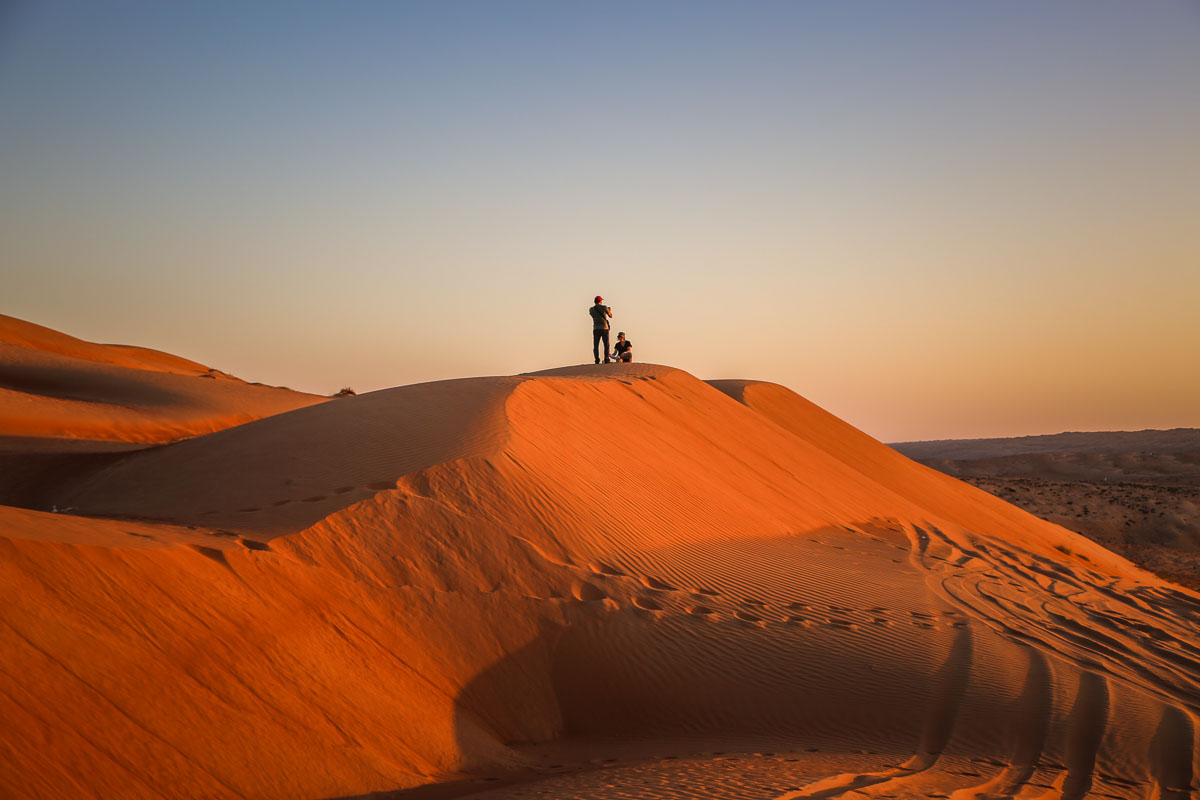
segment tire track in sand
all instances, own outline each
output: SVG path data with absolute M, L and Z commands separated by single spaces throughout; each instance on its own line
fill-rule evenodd
M 1067 769 L 1066 774 L 1057 779 L 1052 790 L 1040 796 L 1037 800 L 1081 800 L 1087 796 L 1094 780 L 1096 759 L 1107 728 L 1110 703 L 1110 692 L 1108 678 L 1098 673 L 1086 670 L 1080 673 L 1080 681 L 1075 701 L 1067 719 L 1065 758 Z
M 1174 706 L 1164 706 L 1163 714 L 1150 748 L 1149 758 L 1154 788 L 1152 796 L 1164 800 L 1188 800 L 1192 797 L 1193 761 L 1195 750 L 1195 727 L 1192 717 L 1184 711 Z
M 1009 734 L 1009 756 L 1006 767 L 992 779 L 982 784 L 952 792 L 949 800 L 966 800 L 1002 796 L 1015 796 L 1028 782 L 1034 774 L 1043 751 L 1052 715 L 1052 677 L 1047 659 L 1041 651 L 1031 646 L 1025 645 L 1029 661 L 1021 695 L 1014 702 L 1014 718 Z
M 801 798 L 832 798 L 880 784 L 899 784 L 935 765 L 949 742 L 957 719 L 959 706 L 970 678 L 973 655 L 973 640 L 970 627 L 958 627 L 946 661 L 933 679 L 935 686 L 917 752 L 901 766 L 877 772 L 865 773 L 846 773 L 819 780 L 801 788 L 778 796 L 774 800 L 797 800 Z

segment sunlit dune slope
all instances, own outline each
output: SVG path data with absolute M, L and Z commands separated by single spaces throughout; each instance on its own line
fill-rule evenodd
M 1070 542 L 1063 541 L 1063 528 L 1046 524 L 1018 508 L 935 470 L 917 464 L 783 386 L 766 382 L 742 380 L 717 380 L 708 382 L 716 388 L 861 474 L 893 490 L 931 515 L 972 529 L 1002 532 L 1015 543 L 1058 558 L 1064 555 L 1058 548 L 1064 546 L 1103 565 L 1114 574 L 1136 575 L 1140 572 L 1107 550 L 1082 537 L 1074 536 Z
M 43 437 L 145 443 L 159 443 L 219 430 L 283 411 L 320 402 L 325 398 L 274 387 L 253 385 L 186 359 L 144 348 L 90 343 L 16 318 L 0 315 L 0 437 Z
M 408 386 L 298 410 L 172 445 L 141 451 L 53 491 L 66 515 L 10 510 L 0 518 L 0 653 L 0 794 L 15 796 L 333 798 L 406 787 L 455 775 L 521 771 L 525 779 L 479 796 L 515 798 L 531 786 L 551 797 L 832 797 L 852 792 L 901 797 L 1185 797 L 1196 773 L 1195 716 L 1200 707 L 1200 598 L 1158 582 L 1088 541 L 906 459 L 779 386 L 742 382 L 705 383 L 677 369 L 637 364 L 570 368 L 529 375 Z

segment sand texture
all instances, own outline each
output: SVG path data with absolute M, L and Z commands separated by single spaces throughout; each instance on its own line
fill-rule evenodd
M 0 797 L 95 798 L 337 798 L 352 797 L 749 798 L 854 797 L 1187 798 L 1197 782 L 1196 716 L 1200 709 L 1200 596 L 1164 583 L 1091 541 L 900 455 L 781 386 L 744 381 L 704 381 L 669 367 L 635 364 L 575 367 L 522 376 L 471 379 L 407 386 L 306 407 L 172 444 L 106 456 L 64 453 L 33 508 L 0 507 Z

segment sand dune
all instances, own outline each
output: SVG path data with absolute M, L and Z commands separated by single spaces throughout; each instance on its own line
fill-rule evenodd
M 398 797 L 796 798 L 849 796 L 986 798 L 1188 797 L 1197 773 L 1195 722 L 1200 709 L 1200 596 L 1171 587 L 1086 539 L 899 455 L 782 387 L 745 381 L 703 382 L 675 369 L 634 363 L 408 386 L 304 408 L 67 473 L 44 495 L 67 515 L 1 507 L 0 794 L 16 797 L 347 797 L 379 792 Z
M 320 402 L 326 399 L 281 388 L 253 385 L 189 360 L 144 348 L 86 342 L 16 318 L 0 315 L 0 437 L 44 437 L 116 442 L 161 443 L 215 431 L 287 410 Z

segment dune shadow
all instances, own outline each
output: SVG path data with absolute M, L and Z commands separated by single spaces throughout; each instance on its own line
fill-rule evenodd
M 388 790 L 364 794 L 348 795 L 331 798 L 325 800 L 453 800 L 526 780 L 526 776 L 508 776 L 491 778 L 474 778 L 434 783 L 403 790 Z
M 134 375 L 115 374 L 97 367 L 82 371 L 78 366 L 66 367 L 9 363 L 0 365 L 0 388 L 57 399 L 119 405 L 169 406 L 181 400 L 179 393 L 144 380 L 138 380 Z
M 546 624 L 536 638 L 480 672 L 454 698 L 454 737 L 461 763 L 458 773 L 415 787 L 333 797 L 323 800 L 449 800 L 533 779 L 537 775 L 511 747 L 556 739 L 564 733 L 559 702 L 550 679 L 555 649 L 565 631 L 561 625 Z
M 148 445 L 136 443 L 43 440 L 29 437 L 0 437 L 0 504 L 35 510 L 50 510 L 55 499 L 65 487 L 76 484 L 124 458 L 132 452 L 147 449 Z
M 848 635 L 847 630 L 771 630 L 732 615 L 653 615 L 634 606 L 615 609 L 601 601 L 574 601 L 570 625 L 547 629 L 538 639 L 479 673 L 455 698 L 455 737 L 462 759 L 459 777 L 413 788 L 340 797 L 335 800 L 435 800 L 464 797 L 508 785 L 530 782 L 562 773 L 601 769 L 613 743 L 618 741 L 629 759 L 650 759 L 666 741 L 753 741 L 779 752 L 801 749 L 832 735 L 858 735 L 872 729 L 879 740 L 914 751 L 922 740 L 922 709 L 934 700 L 935 686 L 907 687 L 883 669 L 876 680 L 865 669 L 847 681 L 847 664 L 818 655 L 831 637 Z M 540 762 L 531 746 L 548 742 L 569 743 L 573 757 L 561 765 Z

